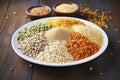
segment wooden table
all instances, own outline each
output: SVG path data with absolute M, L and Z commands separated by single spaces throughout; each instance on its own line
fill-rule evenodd
M 89 62 L 82 64 L 74 66 L 68 67 L 50 67 L 38 65 L 26 61 L 18 56 L 13 50 L 11 46 L 11 38 L 14 31 L 24 24 L 30 21 L 31 21 L 26 15 L 25 11 L 29 6 L 43 4 L 47 5 L 51 7 L 54 5 L 52 4 L 62 1 L 66 1 L 64 0 L 0 0 L 0 80 L 120 80 L 120 43 L 116 42 L 119 40 L 120 42 L 120 1 L 118 0 L 68 0 L 76 3 L 79 5 L 80 3 L 84 5 L 84 7 L 89 7 L 93 9 L 99 8 L 98 9 L 101 11 L 106 11 L 111 10 L 112 12 L 111 14 L 113 18 L 112 20 L 108 21 L 109 29 L 102 28 L 104 29 L 104 30 L 107 34 L 109 38 L 109 45 L 107 49 L 102 55 L 95 59 Z M 55 16 L 53 12 L 51 16 Z M 115 29 L 118 29 L 118 31 L 115 31 Z

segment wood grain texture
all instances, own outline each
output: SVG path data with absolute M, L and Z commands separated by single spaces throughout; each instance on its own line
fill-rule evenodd
M 15 0 L 10 0 L 9 3 L 8 9 L 7 10 L 5 14 L 3 13 L 4 15 L 8 17 L 9 18 L 4 17 L 3 22 L 1 24 L 3 23 L 5 25 L 2 25 L 3 28 L 1 32 L 0 39 L 0 46 L 1 50 L 0 55 L 0 80 L 25 80 L 23 79 L 27 80 L 31 80 L 32 76 L 32 71 L 33 69 L 29 67 L 29 62 L 26 61 L 17 56 L 13 50 L 11 46 L 11 43 L 10 43 L 12 35 L 16 29 L 20 27 L 22 25 L 26 23 L 26 22 L 30 20 L 31 19 L 29 19 L 25 17 L 26 15 L 25 10 L 26 10 L 28 6 L 27 5 L 29 5 L 30 7 L 31 4 L 28 4 L 34 1 L 32 0 L 19 0 L 21 1 Z M 13 68 L 13 71 L 9 70 L 12 68 Z M 35 5 L 36 3 L 32 3 L 33 6 L 33 4 Z M 13 13 L 16 12 L 16 14 Z M 6 3 L 5 1 L 4 3 Z
M 0 6 L 1 4 L 0 9 L 1 10 L 0 17 L 0 33 L 2 31 L 4 23 L 5 22 L 4 19 L 6 13 L 9 5 L 9 0 L 1 0 Z
M 119 17 L 120 11 L 120 7 L 119 5 L 120 1 L 118 0 L 72 0 L 26 0 L 0 0 L 0 80 L 119 80 L 120 78 L 119 73 L 120 75 L 120 68 L 119 70 L 120 64 L 120 44 L 117 43 L 118 40 L 120 40 L 120 15 Z M 62 2 L 66 2 L 69 1 L 77 3 L 78 5 L 81 4 L 85 7 L 89 7 L 92 9 L 98 9 L 101 11 L 99 12 L 111 10 L 113 12 L 109 15 L 112 15 L 113 19 L 109 21 L 107 21 L 107 23 L 109 26 L 108 30 L 103 28 L 103 29 L 107 34 L 109 38 L 109 45 L 107 49 L 102 55 L 95 59 L 91 61 L 84 64 L 68 67 L 51 67 L 33 64 L 29 62 L 24 60 L 17 55 L 16 54 L 13 50 L 11 46 L 11 38 L 14 31 L 22 25 L 32 20 L 25 16 L 27 16 L 25 12 L 26 9 L 31 6 L 36 5 L 44 4 L 50 6 L 52 9 L 52 7 L 55 3 Z M 51 16 L 56 16 L 53 11 Z M 31 64 L 34 66 L 30 67 L 29 68 L 29 64 Z M 82 17 L 78 15 L 77 18 L 82 18 Z M 104 74 L 101 76 L 100 77 L 100 72 Z M 89 70 L 92 66 L 93 70 Z M 118 29 L 118 31 L 115 31 L 115 29 Z M 13 13 L 16 12 L 16 14 Z

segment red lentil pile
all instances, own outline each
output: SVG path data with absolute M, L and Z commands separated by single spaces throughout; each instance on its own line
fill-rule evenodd
M 107 25 L 106 21 L 112 19 L 112 16 L 111 16 L 107 14 L 111 13 L 111 11 L 105 12 L 104 11 L 100 12 L 99 11 L 98 9 L 94 10 L 90 9 L 89 7 L 83 8 L 81 4 L 80 5 L 81 10 L 80 8 L 81 15 L 80 13 L 81 16 L 86 16 L 87 15 L 86 19 L 87 17 L 87 21 L 88 20 L 96 24 L 101 27 L 103 27 L 107 29 L 108 27 L 108 23 Z
M 73 32 L 69 41 L 68 39 L 68 42 L 66 44 L 67 49 L 70 54 L 72 55 L 75 60 L 79 60 L 90 56 L 97 52 L 100 48 L 100 46 L 99 46 L 95 43 L 88 39 L 87 37 L 83 36 L 80 34 L 76 32 L 74 32 L 74 34 Z

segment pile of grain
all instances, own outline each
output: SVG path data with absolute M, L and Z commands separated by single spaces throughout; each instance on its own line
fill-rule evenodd
M 86 25 L 84 23 L 78 20 L 69 18 L 57 18 L 53 19 L 50 19 L 45 22 L 47 24 L 51 25 L 55 27 L 59 27 L 57 26 L 62 27 L 63 27 L 71 29 L 72 26 L 75 25 L 80 25 L 78 24 L 82 25 Z
M 79 33 L 85 36 L 100 46 L 102 45 L 103 41 L 103 37 L 102 32 L 96 29 L 86 25 L 86 26 L 75 25 L 75 27 L 74 25 L 72 29 L 76 32 L 80 32 Z
M 101 47 L 94 42 L 90 40 L 86 37 L 77 32 L 73 32 L 75 33 L 72 33 L 70 40 L 68 40 L 66 45 L 68 52 L 72 55 L 75 60 L 78 60 L 83 59 L 92 55 L 96 53 L 100 48 Z
M 60 27 L 56 27 L 56 28 L 51 29 L 47 31 L 46 30 L 45 36 L 47 39 L 48 40 L 68 40 L 71 34 L 71 31 L 69 29 Z
M 59 41 L 61 40 L 50 40 L 49 39 L 48 44 L 49 45 L 45 46 L 45 50 L 39 53 L 37 57 L 36 58 L 37 60 L 49 63 L 63 63 L 70 62 L 74 61 L 74 60 L 70 53 L 67 52 L 67 50 L 66 45 L 65 47 L 66 41 L 64 40 Z
M 73 12 L 77 10 L 77 6 L 76 6 L 72 4 L 62 3 L 64 4 L 61 4 L 57 6 L 56 5 L 56 10 L 60 12 L 68 13 Z
M 22 41 L 19 41 L 18 43 L 18 47 L 23 53 L 24 54 L 30 57 L 35 58 L 36 56 L 36 54 L 37 56 L 39 52 L 44 50 L 45 45 L 47 44 L 47 41 L 45 37 L 43 36 L 44 32 L 39 32 L 41 33 L 38 33 L 35 35 Z
M 41 16 L 49 13 L 49 9 L 45 7 L 33 7 L 35 8 L 31 8 L 29 11 L 31 14 L 36 15 L 40 15 Z

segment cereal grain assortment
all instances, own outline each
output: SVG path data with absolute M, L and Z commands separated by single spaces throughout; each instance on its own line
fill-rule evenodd
M 83 59 L 92 55 L 99 51 L 99 50 L 101 47 L 103 41 L 103 37 L 101 32 L 98 30 L 89 26 L 85 27 L 87 25 L 79 20 L 70 18 L 55 18 L 53 19 L 49 19 L 47 20 L 43 23 L 37 23 L 31 26 L 24 29 L 18 33 L 18 38 L 17 36 L 18 43 L 18 47 L 21 51 L 24 54 L 29 57 L 42 62 L 51 63 L 56 63 L 60 64 L 72 62 Z M 93 36 L 92 36 L 88 34 L 93 34 L 90 32 L 97 32 L 99 33 Z M 85 28 L 91 28 L 89 29 L 85 30 L 87 29 Z M 91 38 L 92 37 L 94 38 Z

